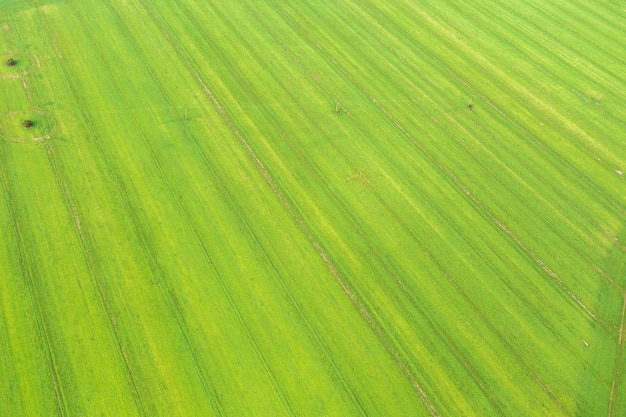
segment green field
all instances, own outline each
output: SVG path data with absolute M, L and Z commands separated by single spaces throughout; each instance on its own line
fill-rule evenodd
M 364 416 L 399 417 L 532 416 L 625 417 L 626 413 L 626 5 L 610 0 L 446 0 L 240 0 L 0 0 L 0 384 L 0 416 Z

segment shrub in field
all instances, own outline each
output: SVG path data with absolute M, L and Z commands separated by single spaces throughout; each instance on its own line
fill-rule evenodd
M 27 119 L 23 121 L 22 125 L 23 127 L 28 129 L 32 127 L 33 127 L 33 122 L 31 120 Z
M 6 62 L 6 65 L 10 67 L 12 67 L 16 65 L 17 63 L 13 58 L 9 58 Z

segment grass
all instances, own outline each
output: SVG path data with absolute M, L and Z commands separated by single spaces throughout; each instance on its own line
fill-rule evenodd
M 559 1 L 549 6 L 535 0 L 421 3 L 411 1 L 203 2 L 194 0 L 0 1 L 0 55 L 17 63 L 0 68 L 0 233 L 0 279 L 1 414 L 21 415 L 496 416 L 618 416 L 626 412 L 624 400 L 625 215 L 623 133 L 626 63 L 619 46 L 626 30 L 619 7 L 608 2 Z

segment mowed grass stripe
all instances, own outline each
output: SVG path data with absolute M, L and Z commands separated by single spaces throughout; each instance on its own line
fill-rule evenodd
M 212 409 L 219 415 L 220 413 L 218 406 L 214 387 L 209 387 L 206 376 L 201 369 L 196 352 L 190 341 L 189 330 L 182 313 L 181 308 L 175 294 L 169 286 L 164 276 L 161 274 L 160 267 L 156 266 L 156 258 L 153 258 L 153 275 L 169 290 L 166 294 L 168 307 L 176 313 L 178 325 L 186 345 L 190 353 L 199 377 L 206 392 L 210 397 Z M 158 167 L 161 175 L 164 179 L 171 197 L 173 201 L 177 201 L 170 182 L 163 170 L 146 136 L 145 132 L 139 129 L 139 133 L 151 155 L 154 162 Z M 134 125 L 139 126 L 138 120 L 127 102 L 125 102 L 126 108 L 126 114 L 130 115 Z M 178 208 L 182 213 L 189 227 L 195 232 L 188 215 L 178 202 Z M 160 91 L 163 95 L 163 87 L 157 83 Z M 120 88 L 116 83 L 118 94 L 122 95 Z M 138 52 L 136 45 L 133 45 L 135 54 Z M 153 73 L 149 73 L 154 81 L 155 79 Z M 171 107 L 171 103 L 168 99 L 167 104 Z M 115 15 L 117 19 L 119 25 L 119 16 Z M 112 81 L 114 75 L 110 73 Z M 128 35 L 127 30 L 124 34 Z M 84 20 L 81 20 L 84 25 Z M 129 40 L 133 39 L 126 37 Z
M 326 356 L 327 360 L 331 362 L 337 377 L 342 383 L 343 387 L 351 396 L 355 403 L 359 408 L 362 414 L 367 415 L 369 414 L 362 404 L 353 387 L 349 386 L 348 382 L 342 374 L 337 363 L 330 354 L 328 347 L 324 343 L 310 321 L 305 315 L 302 308 L 294 299 L 291 295 L 284 278 L 273 263 L 270 256 L 257 235 L 256 237 L 250 224 L 241 214 L 241 208 L 235 211 L 241 216 L 241 220 L 245 223 L 247 228 L 253 236 L 258 245 L 258 250 L 263 253 L 268 260 L 272 264 L 272 268 L 279 279 L 285 294 L 294 308 L 298 311 L 300 318 L 305 324 L 310 333 L 311 338 L 324 353 Z M 185 11 L 185 16 L 193 22 L 196 28 L 200 29 L 200 27 L 192 17 L 194 12 Z M 208 159 L 203 155 L 209 167 Z M 217 16 L 224 21 L 224 16 Z M 234 202 L 232 196 L 228 199 Z M 194 137 L 194 143 L 198 144 Z M 208 36 L 204 39 L 210 39 Z M 196 11 L 199 13 L 202 11 Z
M 477 65 L 471 68 L 466 65 L 463 61 L 458 61 L 458 64 L 453 67 L 458 68 L 463 68 L 463 74 L 464 72 L 466 78 L 471 75 L 474 76 L 482 81 L 485 85 L 485 86 L 491 84 L 491 81 L 487 81 L 482 77 L 480 72 L 476 72 L 473 68 Z M 437 59 L 439 60 L 444 59 L 448 61 L 455 55 L 453 54 L 448 54 L 446 55 L 442 55 L 438 58 Z M 508 110 L 513 109 L 519 112 L 519 111 L 525 109 L 519 106 L 507 106 Z M 490 95 L 488 96 L 494 100 L 498 99 L 499 100 L 505 96 L 503 95 Z M 567 149 L 573 151 L 572 158 L 569 159 L 575 159 L 577 150 L 572 148 L 573 149 Z M 402 22 L 402 20 L 397 18 L 394 22 L 397 27 L 397 24 Z M 405 38 L 407 35 L 409 38 L 413 37 L 407 34 L 411 32 L 407 32 L 405 28 L 404 33 Z M 495 89 L 497 92 L 497 90 L 501 90 L 505 91 L 509 88 L 504 88 L 504 89 L 500 87 Z M 530 127 L 534 125 L 533 123 L 525 123 L 526 127 Z M 613 173 L 606 173 L 610 175 L 612 179 L 615 179 L 614 171 Z M 483 73 L 488 73 L 492 75 L 493 75 L 490 67 L 490 71 L 482 72 Z M 588 185 L 597 188 L 597 186 L 588 182 Z M 614 203 L 615 207 L 619 209 L 619 205 Z M 409 13 L 410 14 L 411 13 L 405 10 L 405 14 Z M 531 104 L 530 108 L 534 107 L 531 102 Z M 589 178 L 587 177 L 583 175 L 582 178 Z M 608 190 L 612 190 L 612 188 L 607 188 Z M 432 42 L 427 43 L 431 45 Z M 428 24 L 428 21 L 424 22 Z M 605 191 L 607 190 L 603 190 L 601 191 Z M 405 25 L 407 25 L 406 22 Z M 450 64 L 445 64 L 448 65 Z M 494 90 L 493 88 L 492 91 Z
M 96 258 L 93 241 L 87 232 L 82 230 L 81 223 L 81 219 L 76 202 L 73 196 L 72 188 L 66 176 L 66 169 L 58 158 L 55 157 L 55 151 L 54 142 L 48 141 L 45 146 L 53 172 L 59 188 L 63 196 L 68 215 L 73 221 L 75 231 L 77 238 L 81 245 L 84 259 L 100 299 L 100 302 L 105 311 L 105 315 L 109 318 L 109 322 L 113 337 L 118 347 L 117 353 L 120 360 L 124 362 L 129 380 L 129 384 L 132 390 L 132 394 L 138 409 L 145 416 L 145 411 L 141 402 L 137 388 L 137 383 L 133 375 L 132 369 L 128 361 L 120 335 L 120 331 L 116 320 L 114 311 L 109 300 L 110 296 L 106 293 L 102 280 L 103 274 Z
M 1 338 L 3 357 L 1 365 L 2 373 L 10 384 L 4 384 L 0 387 L 2 398 L 15 398 L 12 402 L 2 402 L 2 413 L 39 414 L 48 408 L 55 409 L 55 398 L 58 394 L 55 390 L 55 375 L 50 358 L 48 341 L 43 335 L 41 315 L 30 277 L 21 232 L 20 222 L 7 170 L 10 161 L 3 147 L 11 145 L 0 139 L 0 146 L 3 150 L 0 162 L 0 185 L 2 189 L 1 231 L 3 236 L 1 253 L 2 275 L 9 277 L 21 277 L 21 279 L 2 280 L 2 301 L 1 310 L 3 334 Z M 24 102 L 20 97 L 22 87 L 20 78 L 0 78 L 0 90 L 2 94 L 2 115 L 12 112 L 17 103 Z M 6 14 L 0 14 L 1 29 L 0 44 L 1 50 L 15 51 L 13 37 Z M 28 374 L 38 368 L 44 371 L 30 379 L 23 378 L 23 374 Z M 34 335 L 26 344 L 22 334 Z M 34 397 L 35 401 L 29 402 L 25 399 Z
M 16 411 L 41 413 L 45 410 L 52 408 L 61 414 L 62 406 L 61 392 L 59 391 L 58 376 L 52 356 L 50 344 L 38 297 L 31 278 L 32 273 L 25 257 L 25 251 L 20 224 L 20 220 L 17 216 L 16 206 L 8 180 L 6 172 L 7 160 L 4 156 L 0 162 L 0 177 L 6 209 L 8 224 L 3 235 L 7 237 L 6 242 L 11 248 L 6 252 L 10 257 L 5 264 L 3 272 L 9 276 L 22 276 L 21 283 L 17 280 L 10 280 L 9 284 L 14 284 L 17 288 L 11 290 L 7 284 L 3 295 L 16 297 L 12 300 L 20 305 L 15 308 L 23 313 L 12 322 L 8 313 L 4 313 L 6 320 L 7 353 L 17 362 L 17 358 L 22 357 L 30 366 L 24 369 L 15 365 L 11 367 L 16 371 L 13 379 L 15 391 L 4 394 L 12 398 L 37 398 L 38 402 L 15 404 L 11 403 L 7 413 Z M 32 367 L 44 370 L 37 381 L 23 379 L 23 375 L 32 372 Z M 37 335 L 25 342 L 21 332 Z M 11 376 L 12 372 L 3 365 L 4 375 Z M 3 298 L 3 306 L 8 308 L 11 304 Z M 21 373 L 16 372 L 19 367 L 23 369 Z M 34 384 L 38 385 L 36 389 L 31 388 Z M 9 331 L 14 328 L 17 333 Z
M 276 385 L 276 380 L 274 375 L 272 371 L 267 363 L 267 361 L 263 355 L 263 352 L 259 348 L 257 343 L 249 328 L 246 324 L 241 314 L 238 314 L 238 319 L 242 325 L 246 330 L 259 356 L 264 363 L 265 368 L 268 373 L 272 378 Z M 229 295 L 229 291 L 223 283 L 222 287 L 224 291 L 227 295 L 235 309 L 236 309 L 234 301 L 232 301 L 232 296 Z M 283 393 L 283 400 L 289 410 L 291 407 Z M 282 388 L 277 387 L 278 392 L 282 392 Z M 207 256 L 208 261 L 208 257 L 206 253 L 206 248 L 204 248 L 205 256 Z M 219 282 L 223 282 L 221 278 Z M 293 414 L 293 411 L 289 412 Z M 198 237 L 196 234 L 196 238 Z
M 568 45 L 578 59 L 585 58 L 587 62 L 582 62 L 580 66 L 585 75 L 601 74 L 602 83 L 606 83 L 612 78 L 619 82 L 622 87 L 626 86 L 622 74 L 613 71 L 614 67 L 626 65 L 626 61 L 620 52 L 618 45 L 625 28 L 619 28 L 611 24 L 612 15 L 595 16 L 598 7 L 572 2 L 561 2 L 557 4 L 539 4 L 532 0 L 522 1 L 525 11 L 529 12 L 525 21 L 531 22 L 551 35 L 562 45 Z M 555 19 L 557 10 L 559 19 Z
M 19 258 L 24 266 L 21 274 L 29 289 L 34 307 L 34 313 L 43 342 L 52 379 L 52 384 L 55 390 L 57 411 L 60 415 L 65 414 L 69 396 L 60 384 L 64 378 L 71 379 L 74 372 L 81 373 L 84 369 L 70 368 L 64 357 L 64 347 L 72 343 L 74 337 L 70 332 L 64 331 L 57 325 L 64 319 L 77 320 L 77 316 L 70 313 L 63 308 L 63 297 L 52 299 L 48 297 L 50 287 L 57 283 L 61 294 L 69 297 L 81 291 L 69 282 L 66 286 L 64 281 L 58 281 L 60 269 L 69 274 L 80 274 L 83 269 L 75 262 L 69 261 L 71 257 L 58 264 L 64 254 L 73 253 L 74 242 L 54 241 L 54 236 L 66 234 L 66 222 L 51 223 L 57 219 L 64 219 L 62 212 L 63 206 L 53 180 L 54 175 L 47 167 L 45 159 L 46 152 L 44 147 L 33 144 L 22 147 L 3 141 L 4 153 L 8 157 L 3 164 L 5 171 L 5 186 L 17 191 L 11 191 L 11 200 L 16 202 L 11 208 L 16 226 L 15 230 L 18 247 Z M 30 98 L 23 89 L 7 94 L 12 97 L 13 110 L 32 108 L 33 103 L 28 102 Z M 52 233 L 36 237 L 30 236 L 31 228 L 23 225 L 35 225 L 35 229 L 45 230 L 49 229 Z M 25 155 L 32 156 L 27 163 L 17 164 L 12 163 L 13 158 L 24 159 Z M 27 89 L 25 82 L 20 88 Z M 84 317 L 92 318 L 89 312 Z M 8 168 L 12 175 L 6 174 Z M 65 268 L 59 268 L 62 264 Z
M 538 44 L 536 40 L 537 35 L 530 38 L 535 42 L 529 42 L 526 36 L 527 28 L 510 18 L 504 19 L 510 14 L 500 11 L 494 12 L 492 8 L 484 7 L 479 14 L 472 14 L 475 9 L 456 4 L 453 11 L 447 10 L 440 12 L 450 19 L 459 33 L 470 38 L 473 49 L 481 50 L 495 62 L 505 62 L 510 59 L 515 65 L 515 74 L 524 77 L 524 81 L 538 91 L 544 90 L 542 95 L 558 99 L 562 102 L 578 103 L 569 107 L 568 111 L 574 113 L 577 120 L 583 119 L 590 120 L 590 113 L 598 118 L 598 122 L 585 128 L 593 130 L 595 136 L 603 136 L 606 143 L 613 143 L 614 135 L 605 134 L 624 123 L 620 118 L 603 106 L 599 90 L 606 89 L 606 84 L 600 79 L 590 79 L 588 74 L 584 74 L 584 67 L 579 71 L 572 71 L 572 66 L 559 65 L 554 51 L 550 51 L 544 44 Z M 614 123 L 607 123 L 606 116 L 612 117 Z M 502 25 L 492 24 L 503 19 Z M 540 69 L 541 73 L 537 74 L 536 69 Z M 559 85 L 553 85 L 555 80 Z M 603 118 L 599 124 L 599 117 Z
M 616 80 L 621 86 L 611 86 L 609 82 L 612 76 L 598 71 L 605 68 L 617 67 L 620 63 L 616 58 L 603 62 L 603 66 L 599 67 L 599 61 L 608 59 L 606 53 L 593 55 L 594 59 L 584 57 L 570 49 L 571 56 L 563 55 L 564 41 L 550 39 L 558 32 L 555 28 L 560 28 L 559 23 L 552 23 L 553 30 L 547 32 L 543 29 L 548 23 L 535 27 L 537 19 L 531 19 L 521 20 L 514 10 L 493 10 L 485 12 L 485 16 L 495 19 L 508 17 L 507 24 L 522 31 L 519 36 L 513 37 L 522 48 L 529 51 L 528 58 L 531 62 L 543 56 L 541 70 L 546 71 L 545 67 L 554 69 L 551 76 L 563 84 L 563 80 L 570 80 L 569 90 L 575 93 L 589 105 L 579 106 L 568 106 L 567 111 L 580 115 L 574 120 L 586 120 L 585 129 L 592 131 L 596 134 L 610 132 L 611 123 L 604 119 L 602 123 L 591 123 L 595 120 L 584 114 L 591 111 L 598 111 L 610 115 L 614 123 L 623 126 L 625 116 L 621 107 L 612 105 L 612 98 L 619 97 L 625 91 L 622 78 Z M 616 144 L 612 135 L 606 135 L 603 142 Z M 558 90 L 558 95 L 551 94 L 546 96 L 560 97 L 566 91 Z M 502 35 L 511 39 L 510 33 Z M 579 50 L 588 50 L 594 47 L 587 47 Z M 518 65 L 524 65 L 524 61 L 520 60 Z M 507 48 L 513 52 L 517 50 L 513 48 Z M 556 100 L 555 105 L 562 108 Z M 500 12 L 491 16 L 495 12 Z
M 128 372 L 129 372 L 131 378 L 132 378 L 132 371 L 129 366 L 128 359 L 121 341 L 120 340 L 118 327 L 116 323 L 116 316 L 109 304 L 109 306 L 107 309 L 106 317 L 111 320 L 111 325 L 113 329 L 114 336 L 117 341 L 119 347 L 118 354 L 121 362 L 123 357 L 123 359 Z M 103 288 L 102 284 L 99 280 L 96 285 L 102 299 L 103 304 L 107 305 L 107 299 L 109 296 Z M 74 214 L 71 215 L 77 216 L 76 212 L 77 208 L 73 206 L 72 210 Z M 44 23 L 45 28 L 49 23 Z M 139 401 L 138 400 L 135 394 L 135 401 Z M 101 384 L 95 383 L 94 385 L 97 386 Z M 120 316 L 117 316 L 117 320 L 121 318 Z M 39 16 L 43 19 L 44 15 Z M 134 383 L 130 380 L 131 384 Z M 45 22 L 45 18 L 43 21 Z M 116 351 L 115 349 L 112 351 Z

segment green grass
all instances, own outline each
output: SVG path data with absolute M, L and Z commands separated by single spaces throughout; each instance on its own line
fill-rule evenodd
M 0 235 L 0 375 L 0 415 L 233 416 L 619 416 L 625 413 L 626 202 L 624 141 L 626 74 L 624 10 L 611 2 L 500 0 L 434 2 L 366 0 L 225 2 L 190 0 L 0 0 Z M 3 65 L 12 56 L 16 66 Z

